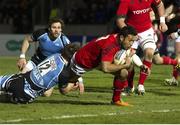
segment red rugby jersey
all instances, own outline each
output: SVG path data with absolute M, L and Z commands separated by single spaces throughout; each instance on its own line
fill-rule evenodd
M 101 62 L 102 61 L 108 61 L 113 62 L 114 56 L 116 52 L 120 49 L 120 46 L 117 41 L 117 35 L 115 34 L 111 34 L 113 35 L 108 35 L 91 41 L 79 50 L 77 52 L 75 56 L 75 60 L 77 64 L 84 68 L 89 69 L 91 69 L 97 67 Z
M 126 18 L 126 22 L 127 24 L 132 26 L 136 29 L 138 33 L 145 31 L 150 28 L 152 27 L 152 23 L 150 17 L 151 6 L 153 3 L 156 7 L 159 3 L 160 5 L 161 0 L 120 0 L 120 3 L 117 12 L 117 16 L 125 16 Z

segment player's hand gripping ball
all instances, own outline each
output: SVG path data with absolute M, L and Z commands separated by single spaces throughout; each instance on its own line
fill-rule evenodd
M 126 57 L 130 55 L 130 48 L 129 50 L 125 50 L 123 49 L 119 51 L 115 54 L 114 59 L 114 64 L 120 65 L 125 64 L 126 60 Z

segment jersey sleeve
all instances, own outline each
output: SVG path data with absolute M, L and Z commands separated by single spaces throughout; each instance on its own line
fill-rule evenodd
M 112 45 L 112 47 L 107 49 L 103 49 L 102 54 L 101 61 L 103 62 L 104 61 L 113 62 L 114 56 L 119 49 L 115 44 L 113 47 Z
M 31 36 L 32 40 L 34 41 L 38 41 L 38 38 L 42 35 L 47 32 L 47 29 L 41 29 L 34 31 Z
M 116 13 L 117 17 L 124 17 L 125 18 L 128 11 L 129 1 L 130 0 L 120 0 L 119 5 L 119 6 Z
M 70 44 L 71 43 L 67 36 L 63 35 L 62 36 L 62 40 L 65 45 Z

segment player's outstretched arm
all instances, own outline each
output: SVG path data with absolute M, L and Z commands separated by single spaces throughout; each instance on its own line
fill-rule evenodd
M 32 42 L 32 40 L 30 36 L 26 36 L 23 42 L 21 49 L 21 53 L 19 57 L 19 61 L 18 59 L 17 65 L 20 70 L 21 71 L 22 71 L 26 64 L 26 59 L 25 55 L 29 47 L 29 42 Z

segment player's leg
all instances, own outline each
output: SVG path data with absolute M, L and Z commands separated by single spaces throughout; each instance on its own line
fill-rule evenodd
M 175 66 L 179 63 L 177 59 L 172 59 L 171 57 L 167 56 L 163 56 L 161 57 L 159 53 L 159 50 L 156 48 L 153 58 L 153 63 L 157 65 L 171 65 Z
M 153 63 L 159 65 L 173 65 L 174 69 L 174 73 L 175 77 L 177 73 L 176 74 L 176 70 L 175 66 L 179 63 L 177 59 L 173 59 L 167 56 L 165 56 L 161 57 L 159 53 L 160 52 L 155 52 L 153 59 Z M 178 81 L 173 77 L 169 79 L 165 79 L 164 84 L 167 85 L 178 85 Z
M 38 89 L 37 91 L 33 89 L 31 88 L 31 84 L 28 83 L 31 81 L 27 81 L 24 74 L 16 74 L 14 75 L 10 78 L 9 79 L 6 84 L 5 89 L 5 91 L 11 94 L 11 99 L 9 100 L 13 103 L 21 103 L 26 104 L 32 102 L 38 95 L 37 93 Z M 29 73 L 25 75 L 29 75 L 30 75 Z M 33 83 L 32 80 L 31 82 Z
M 150 69 L 151 69 L 152 61 L 153 57 L 156 47 L 156 45 L 154 37 L 154 32 L 152 28 L 144 32 L 137 34 L 141 37 L 140 42 L 140 47 L 142 48 L 144 55 L 143 65 L 144 65 Z M 149 75 L 146 71 L 142 70 L 140 72 L 139 78 L 138 85 L 136 90 L 137 94 L 142 95 L 145 93 L 144 83 L 147 78 L 148 74 Z
M 127 75 L 128 86 L 125 88 L 124 89 L 121 94 L 123 96 L 127 96 L 133 93 L 134 91 L 134 82 L 133 81 L 135 73 L 134 66 L 132 65 L 130 69 L 129 71 L 128 69 L 128 77 Z
M 149 43 L 146 43 L 148 44 L 144 45 L 144 56 L 143 65 L 144 65 L 150 69 L 151 69 L 153 54 L 154 56 L 154 48 L 149 48 L 151 45 L 152 47 L 156 45 L 152 43 L 153 44 Z M 136 92 L 138 93 L 136 94 L 143 95 L 145 92 L 144 83 L 147 78 L 147 77 L 149 74 L 143 70 L 141 70 L 140 73 L 138 84 Z
M 7 82 L 13 75 L 3 75 L 5 76 L 0 76 L 0 91 L 5 91 L 5 89 Z
M 118 106 L 131 106 L 127 103 L 122 101 L 121 96 L 121 92 L 122 92 L 124 88 L 128 86 L 127 78 L 128 74 L 128 71 L 126 69 L 122 69 L 119 73 L 119 76 L 118 74 L 116 75 L 115 75 L 113 83 L 113 91 L 112 104 L 114 104 Z
M 173 66 L 172 78 L 168 79 L 165 79 L 166 86 L 167 85 L 173 85 L 178 86 L 178 76 L 179 74 L 177 70 L 177 66 L 176 65 Z M 175 48 L 176 60 L 178 61 L 178 65 L 177 63 L 178 66 L 180 62 L 180 37 L 178 37 L 175 42 Z
M 4 91 L 4 92 L 1 97 L 3 98 L 0 98 L 0 101 L 6 102 L 21 103 L 25 103 L 29 102 L 29 96 L 24 94 L 24 79 L 21 74 L 16 74 L 12 75 L 6 76 L 1 76 L 0 79 L 0 89 Z
M 11 95 L 8 93 L 7 93 L 5 89 L 7 82 L 11 77 L 12 76 L 0 76 L 0 102 L 10 102 Z

